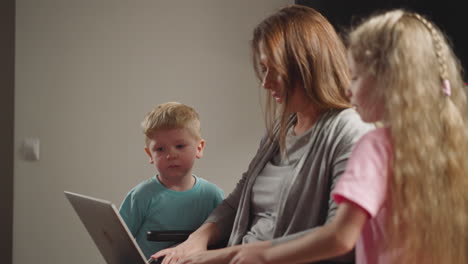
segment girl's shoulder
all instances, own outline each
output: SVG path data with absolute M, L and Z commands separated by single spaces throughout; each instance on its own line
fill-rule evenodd
M 362 136 L 356 144 L 355 149 L 367 149 L 371 148 L 378 152 L 387 153 L 391 153 L 392 146 L 390 134 L 390 129 L 387 127 L 380 127 L 375 129 L 368 132 Z
M 374 142 L 374 141 L 378 142 L 385 141 L 390 142 L 390 129 L 387 127 L 379 127 L 370 131 L 363 135 L 361 141 L 370 141 Z

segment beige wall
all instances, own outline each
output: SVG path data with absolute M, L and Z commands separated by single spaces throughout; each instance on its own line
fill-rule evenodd
M 175 100 L 194 106 L 200 113 L 202 120 L 202 132 L 207 142 L 204 158 L 196 164 L 195 173 L 216 183 L 228 193 L 232 190 L 256 149 L 263 131 L 263 124 L 259 98 L 259 89 L 251 67 L 249 41 L 253 27 L 263 18 L 281 6 L 293 2 L 284 0 L 249 0 L 235 1 L 223 0 L 149 1 L 83 0 L 77 1 L 39 0 L 17 0 L 16 23 L 15 155 L 14 190 L 14 228 L 13 263 L 105 263 L 63 194 L 64 189 L 110 200 L 118 205 L 131 187 L 154 173 L 143 152 L 143 140 L 139 125 L 145 113 L 158 103 Z M 22 140 L 28 137 L 38 137 L 41 142 L 40 161 L 25 161 L 19 153 Z

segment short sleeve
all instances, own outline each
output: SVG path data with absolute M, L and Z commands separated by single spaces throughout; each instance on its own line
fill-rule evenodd
M 215 197 L 215 205 L 213 209 L 217 207 L 224 199 L 224 191 L 222 189 L 218 188 L 217 187 L 217 191 Z
M 391 147 L 387 128 L 380 128 L 367 133 L 356 144 L 353 149 L 352 154 L 347 164 L 345 172 L 341 177 L 332 193 L 335 202 L 339 204 L 345 200 L 351 201 L 364 209 L 371 217 L 375 217 L 386 200 L 388 178 L 390 173 Z
M 127 195 L 121 205 L 119 212 L 122 218 L 125 222 L 130 231 L 135 238 L 143 222 L 144 218 L 144 206 L 141 204 L 142 200 L 137 198 L 137 194 L 133 188 Z

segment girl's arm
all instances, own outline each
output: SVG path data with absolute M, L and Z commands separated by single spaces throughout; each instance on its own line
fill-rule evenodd
M 317 228 L 313 231 L 297 239 L 271 247 L 266 248 L 257 248 L 253 247 L 238 251 L 229 264 L 264 263 L 274 264 L 277 263 L 298 263 L 311 262 L 330 258 L 335 256 L 342 255 L 353 249 L 368 218 L 368 214 L 365 210 L 351 202 L 347 201 L 343 201 L 339 206 L 334 219 L 328 224 Z

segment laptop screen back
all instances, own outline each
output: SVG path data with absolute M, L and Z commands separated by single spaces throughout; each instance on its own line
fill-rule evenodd
M 65 194 L 101 253 L 107 263 L 112 264 L 146 264 L 145 258 L 119 214 L 115 206 L 111 202 L 83 195 L 64 191 Z

